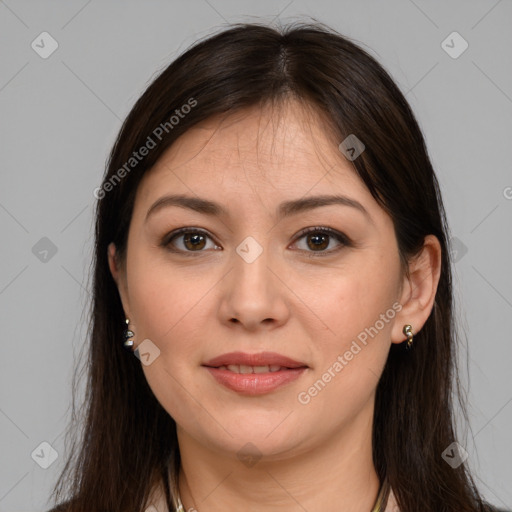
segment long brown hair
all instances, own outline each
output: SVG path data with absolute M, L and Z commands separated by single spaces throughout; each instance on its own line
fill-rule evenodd
M 174 141 L 189 128 L 211 116 L 295 98 L 323 116 L 331 136 L 340 142 L 354 133 L 367 147 L 352 165 L 373 196 L 393 219 L 401 259 L 404 263 L 422 247 L 425 235 L 434 234 L 442 247 L 442 268 L 433 311 L 422 329 L 415 337 L 414 350 L 405 353 L 400 345 L 393 345 L 377 389 L 373 434 L 373 459 L 380 480 L 388 479 L 402 512 L 472 512 L 486 510 L 474 483 L 464 464 L 454 470 L 442 457 L 443 452 L 455 439 L 452 397 L 458 396 L 455 356 L 456 337 L 453 322 L 452 286 L 446 220 L 439 188 L 421 130 L 405 98 L 383 67 L 362 48 L 323 24 L 295 23 L 279 30 L 260 24 L 238 24 L 196 43 L 160 73 L 141 96 L 125 120 L 113 148 L 101 188 L 96 191 L 97 207 L 91 318 L 89 338 L 85 403 L 79 407 L 84 416 L 76 414 L 75 402 L 68 434 L 74 438 L 67 463 L 53 492 L 55 503 L 66 497 L 70 512 L 132 512 L 142 510 L 154 485 L 160 483 L 170 495 L 167 474 L 176 476 L 180 462 L 174 421 L 161 406 L 150 389 L 137 358 L 129 355 L 122 347 L 125 319 L 118 291 L 108 267 L 107 246 L 114 241 L 121 261 L 125 258 L 127 236 L 137 187 L 142 177 Z M 144 157 L 134 160 L 133 151 L 152 146 Z

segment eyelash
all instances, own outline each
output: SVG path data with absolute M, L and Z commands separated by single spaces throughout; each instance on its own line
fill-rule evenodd
M 319 226 L 303 229 L 295 239 L 294 243 L 307 235 L 311 233 L 316 233 L 325 234 L 334 238 L 341 244 L 338 248 L 325 251 L 305 251 L 310 258 L 322 257 L 334 254 L 344 247 L 350 247 L 353 245 L 350 239 L 345 235 L 331 228 Z M 193 228 L 188 227 L 184 228 L 181 228 L 165 236 L 160 245 L 162 247 L 174 253 L 180 253 L 187 256 L 194 256 L 194 253 L 206 252 L 204 250 L 194 251 L 186 251 L 179 249 L 170 249 L 171 242 L 181 235 L 189 233 L 198 234 L 205 236 L 213 240 L 211 236 L 205 231 L 199 228 Z

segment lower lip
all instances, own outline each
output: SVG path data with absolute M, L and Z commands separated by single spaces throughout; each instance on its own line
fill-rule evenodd
M 218 382 L 229 389 L 245 395 L 259 395 L 268 393 L 299 378 L 300 376 L 307 368 L 305 367 L 281 370 L 274 372 L 243 374 L 236 373 L 228 370 L 210 367 L 205 367 Z

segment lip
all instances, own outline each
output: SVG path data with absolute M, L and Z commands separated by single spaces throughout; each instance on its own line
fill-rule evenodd
M 297 379 L 306 371 L 307 367 L 296 368 L 292 369 L 288 368 L 273 372 L 261 373 L 241 374 L 233 372 L 229 370 L 212 367 L 205 367 L 215 379 L 219 383 L 231 390 L 241 394 L 254 396 L 268 393 L 274 390 Z
M 306 364 L 273 352 L 264 352 L 257 354 L 250 354 L 239 352 L 233 352 L 218 356 L 203 364 L 216 381 L 227 388 L 240 394 L 254 396 L 269 393 L 296 380 L 309 368 Z M 271 372 L 242 374 L 231 371 L 224 367 L 229 365 L 262 366 L 281 366 L 280 370 Z
M 217 367 L 231 365 L 262 366 L 278 365 L 284 367 L 292 369 L 305 367 L 309 366 L 306 363 L 300 362 L 274 352 L 263 352 L 255 354 L 250 354 L 242 352 L 231 352 L 216 357 L 202 364 L 203 366 L 212 367 Z

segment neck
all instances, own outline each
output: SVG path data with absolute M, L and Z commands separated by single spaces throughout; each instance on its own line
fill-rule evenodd
M 367 416 L 355 421 L 326 442 L 301 453 L 269 459 L 264 457 L 250 467 L 242 464 L 235 454 L 215 451 L 200 443 L 178 428 L 178 436 L 181 458 L 181 467 L 179 477 L 179 490 L 185 511 L 212 512 L 231 510 L 243 510 L 249 512 L 270 512 L 293 511 L 324 512 L 335 511 L 352 512 L 371 511 L 376 501 L 380 485 L 372 460 L 371 423 Z

